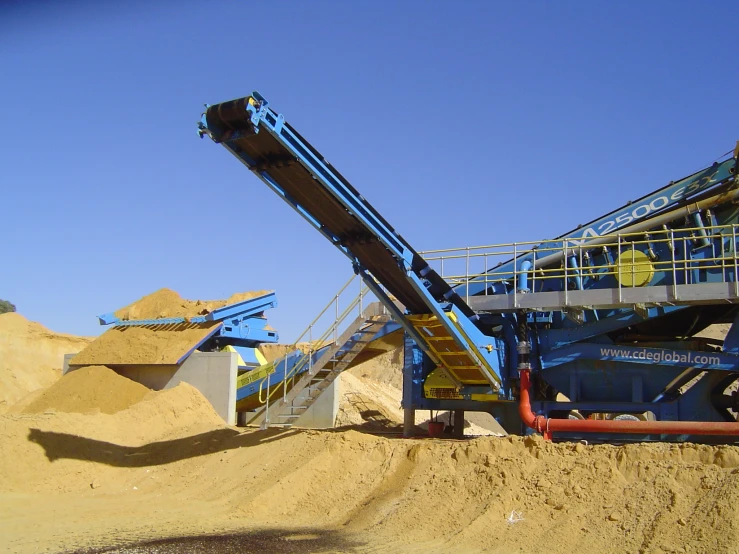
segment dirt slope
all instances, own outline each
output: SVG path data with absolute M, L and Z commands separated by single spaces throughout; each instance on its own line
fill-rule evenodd
M 8 408 L 29 393 L 52 384 L 61 376 L 64 354 L 79 352 L 94 339 L 54 332 L 37 323 L 28 320 L 18 313 L 0 314 L 0 413 L 5 412 Z

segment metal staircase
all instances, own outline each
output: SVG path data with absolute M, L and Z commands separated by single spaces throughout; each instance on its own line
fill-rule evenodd
M 250 392 L 262 407 L 245 423 L 266 428 L 272 426 L 290 427 L 307 411 L 342 372 L 352 365 L 358 355 L 371 343 L 392 319 L 384 305 L 377 301 L 366 304 L 373 295 L 356 274 L 339 290 L 333 298 L 313 320 L 292 346 L 289 353 L 264 367 L 270 370 L 258 375 L 259 385 Z M 352 284 L 359 284 L 359 294 L 355 296 L 348 295 Z M 322 335 L 316 339 L 314 328 L 325 329 Z
M 338 339 L 308 370 L 304 372 L 288 392 L 276 402 L 267 405 L 255 422 L 259 422 L 262 428 L 273 426 L 290 427 L 311 407 L 320 396 L 351 363 L 390 319 L 390 315 L 384 315 L 380 302 L 370 305 L 363 314 L 357 317 Z

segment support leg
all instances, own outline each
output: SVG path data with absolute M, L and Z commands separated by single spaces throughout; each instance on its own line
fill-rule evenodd
M 453 424 L 454 422 L 453 430 L 453 434 L 454 438 L 460 439 L 464 439 L 464 410 L 454 410 L 453 415 Z
M 411 408 L 404 408 L 404 419 L 403 436 L 406 438 L 410 438 L 414 436 L 415 418 L 415 409 Z

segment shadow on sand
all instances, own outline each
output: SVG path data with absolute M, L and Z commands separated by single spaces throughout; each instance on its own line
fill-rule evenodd
M 50 432 L 33 428 L 29 430 L 28 440 L 41 446 L 50 461 L 64 458 L 91 461 L 117 467 L 140 467 L 162 465 L 185 459 L 281 440 L 301 432 L 297 430 L 287 430 L 273 429 L 242 432 L 232 429 L 220 429 L 187 437 L 150 443 L 140 446 L 131 447 L 65 433 Z
M 141 542 L 135 544 L 76 550 L 64 554 L 178 554 L 182 553 L 247 554 L 265 553 L 284 554 L 307 554 L 323 552 L 354 552 L 363 544 L 351 541 L 338 532 L 324 529 L 271 529 L 250 532 L 168 538 Z

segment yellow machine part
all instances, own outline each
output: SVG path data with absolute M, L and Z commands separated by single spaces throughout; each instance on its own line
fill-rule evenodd
M 429 314 L 407 316 L 409 321 L 424 339 L 431 350 L 444 368 L 459 381 L 466 384 L 491 384 L 482 372 L 479 362 L 466 350 L 460 347 L 437 317 Z M 453 314 L 449 314 L 450 321 L 463 333 Z M 490 374 L 494 375 L 493 369 L 486 367 Z M 484 360 L 481 355 L 479 359 Z
M 236 353 L 237 357 L 237 365 L 241 367 L 246 366 L 246 364 L 242 357 L 234 347 L 230 345 L 228 345 L 221 349 L 221 352 L 231 352 Z M 267 364 L 267 360 L 260 351 L 256 348 L 254 348 L 255 357 L 260 366 Z
M 424 397 L 436 399 L 464 399 L 458 392 L 454 384 L 445 374 L 442 370 L 437 368 L 428 375 L 424 383 Z M 472 394 L 470 398 L 474 401 L 499 401 L 499 394 Z
M 647 285 L 653 279 L 655 272 L 653 264 L 645 253 L 639 250 L 634 249 L 630 249 L 622 252 L 617 259 L 615 266 L 616 278 L 622 286 L 629 287 L 639 287 Z
M 237 389 L 256 381 L 263 379 L 275 372 L 275 367 L 273 362 L 259 366 L 251 371 L 247 371 L 237 377 L 236 385 Z

